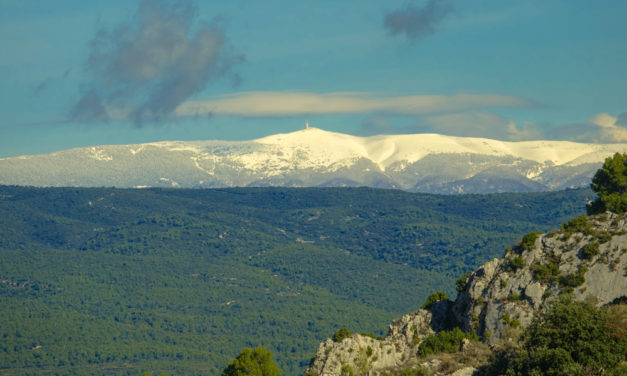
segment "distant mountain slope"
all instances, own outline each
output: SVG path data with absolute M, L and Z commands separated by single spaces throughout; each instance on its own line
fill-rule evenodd
M 585 202 L 594 196 L 588 189 L 541 193 L 444 196 L 365 188 L 289 188 L 167 189 L 42 188 L 0 186 L 0 365 L 0 373 L 9 375 L 76 374 L 216 374 L 246 346 L 264 345 L 271 349 L 287 376 L 301 373 L 319 342 L 342 325 L 380 334 L 389 320 L 418 306 L 436 286 L 452 294 L 456 277 L 501 253 L 505 246 L 533 229 L 546 230 L 584 212 Z
M 172 141 L 132 145 L 97 146 L 67 150 L 49 154 L 0 159 L 0 184 L 44 186 L 187 187 L 277 186 L 292 187 L 339 186 L 364 186 L 401 189 L 414 192 L 455 193 L 525 192 L 555 190 L 586 186 L 606 156 L 627 150 L 627 144 L 587 144 L 559 141 L 507 142 L 487 139 L 455 137 L 431 134 L 375 136 L 366 138 L 309 128 L 297 132 L 274 135 L 251 141 Z

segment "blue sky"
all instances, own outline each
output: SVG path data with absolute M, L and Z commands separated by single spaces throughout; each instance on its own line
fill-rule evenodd
M 467 1 L 458 0 L 384 1 L 261 1 L 241 0 L 219 1 L 44 1 L 0 0 L 0 157 L 50 152 L 68 148 L 99 144 L 120 144 L 170 140 L 221 139 L 252 139 L 271 134 L 302 129 L 306 120 L 322 129 L 359 135 L 402 133 L 433 133 L 512 140 L 555 139 L 592 142 L 627 142 L 627 1 Z

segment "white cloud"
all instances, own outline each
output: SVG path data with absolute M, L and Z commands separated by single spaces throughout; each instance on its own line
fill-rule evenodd
M 522 126 L 517 126 L 514 121 L 510 120 L 508 123 L 507 130 L 509 135 L 508 139 L 514 141 L 532 140 L 537 139 L 537 140 L 545 138 L 544 133 L 534 124 L 529 122 L 525 122 Z
M 604 113 L 597 114 L 586 122 L 579 122 L 554 126 L 546 123 L 537 124 L 525 121 L 517 122 L 510 118 L 484 111 L 471 110 L 466 111 L 418 116 L 410 124 L 404 124 L 389 117 L 374 115 L 365 119 L 362 125 L 361 133 L 366 135 L 385 134 L 434 133 L 454 136 L 471 137 L 481 137 L 511 141 L 520 141 L 545 139 L 550 140 L 564 140 L 589 143 L 623 143 L 627 141 L 627 112 L 614 116 Z
M 542 138 L 542 132 L 534 125 L 530 123 L 526 123 L 521 127 L 517 126 L 513 120 L 492 113 L 473 111 L 448 114 L 427 117 L 425 121 L 435 132 L 454 135 L 473 137 L 484 137 L 496 139 L 516 141 Z
M 614 128 L 617 120 L 617 118 L 610 115 L 606 113 L 601 113 L 596 115 L 590 119 L 590 122 L 601 127 L 606 128 L 610 128 L 608 129 Z
M 518 97 L 498 95 L 458 94 L 448 96 L 442 95 L 422 95 L 387 97 L 378 96 L 371 93 L 357 92 L 310 93 L 305 92 L 245 92 L 220 97 L 206 101 L 186 102 L 177 107 L 174 112 L 176 116 L 231 115 L 250 117 L 264 117 L 295 116 L 313 114 L 325 115 L 330 114 L 379 114 L 402 115 L 422 115 L 463 111 L 482 108 L 509 107 L 529 107 L 535 105 L 528 100 Z
M 627 128 L 622 127 L 619 123 L 619 117 L 612 116 L 606 113 L 600 113 L 591 118 L 589 122 L 601 128 L 601 137 L 602 141 L 617 142 L 622 142 L 627 141 Z

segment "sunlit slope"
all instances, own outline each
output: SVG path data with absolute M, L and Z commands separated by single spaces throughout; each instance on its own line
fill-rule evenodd
M 434 134 L 424 134 L 359 137 L 312 128 L 296 132 L 274 135 L 250 141 L 169 141 L 132 145 L 110 145 L 79 148 L 48 154 L 0 159 L 0 184 L 47 186 L 186 187 L 276 186 L 294 187 L 317 186 L 365 186 L 439 193 L 474 193 L 544 191 L 586 186 L 606 156 L 627 150 L 627 144 L 588 144 L 560 141 L 509 142 L 478 138 L 453 137 Z

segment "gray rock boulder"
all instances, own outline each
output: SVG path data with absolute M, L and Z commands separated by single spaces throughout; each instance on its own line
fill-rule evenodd
M 376 375 L 387 369 L 394 369 L 409 366 L 416 361 L 416 355 L 417 347 L 422 340 L 435 332 L 432 328 L 433 315 L 429 311 L 421 309 L 413 313 L 406 315 L 395 321 L 389 326 L 389 332 L 385 339 L 379 340 L 366 336 L 355 334 L 338 342 L 328 339 L 320 345 L 316 355 L 307 369 L 305 374 L 316 374 L 322 376 L 340 375 L 351 370 L 354 374 L 365 375 Z M 435 323 L 436 327 L 440 325 Z

